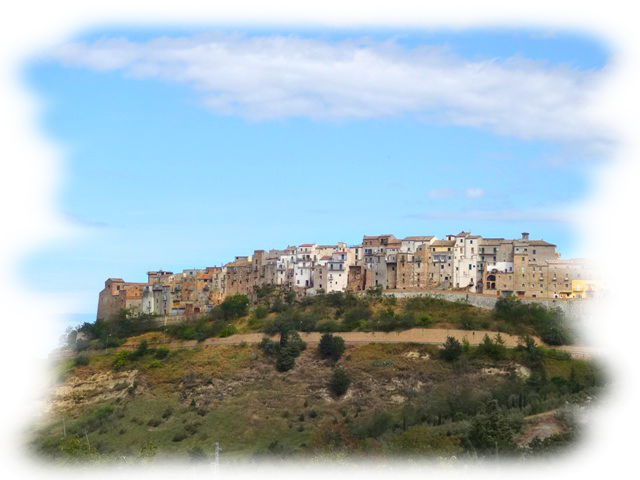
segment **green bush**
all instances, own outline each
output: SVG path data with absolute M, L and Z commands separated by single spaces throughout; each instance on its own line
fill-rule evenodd
M 339 367 L 334 369 L 330 380 L 329 387 L 332 393 L 338 397 L 344 395 L 347 391 L 351 383 L 351 376 L 342 368 Z
M 262 305 L 258 305 L 254 310 L 253 314 L 256 319 L 263 319 L 267 316 L 269 312 L 268 308 Z
M 155 358 L 160 360 L 164 359 L 169 355 L 170 351 L 166 348 L 156 348 L 154 351 L 154 356 Z
M 449 336 L 444 344 L 442 349 L 440 350 L 440 354 L 441 358 L 448 362 L 452 362 L 458 359 L 463 353 L 463 349 L 461 343 L 453 337 Z
M 75 358 L 74 362 L 75 366 L 85 366 L 89 364 L 90 360 L 88 355 L 84 354 L 80 354 L 75 357 Z
M 356 305 L 347 309 L 344 314 L 343 321 L 343 325 L 346 331 L 351 331 L 360 328 L 362 324 L 371 318 L 372 314 L 371 308 L 365 304 L 360 303 Z
M 485 356 L 494 360 L 504 360 L 507 356 L 507 349 L 501 336 L 498 333 L 493 341 L 488 335 L 485 334 L 483 340 L 476 350 L 477 355 Z
M 295 357 L 287 352 L 279 352 L 277 356 L 276 363 L 276 367 L 278 371 L 283 372 L 290 370 L 295 366 Z
M 266 337 L 263 337 L 261 341 L 258 346 L 263 353 L 267 356 L 276 356 L 279 350 L 279 346 L 277 342 L 273 341 Z
M 318 352 L 322 358 L 329 359 L 335 362 L 341 357 L 345 349 L 344 339 L 341 337 L 333 335 L 329 333 L 325 333 L 321 338 L 318 347 Z
M 118 370 L 122 369 L 126 364 L 128 360 L 129 356 L 129 352 L 122 350 L 124 351 L 119 351 L 116 355 L 114 361 L 113 359 L 112 365 L 113 369 Z

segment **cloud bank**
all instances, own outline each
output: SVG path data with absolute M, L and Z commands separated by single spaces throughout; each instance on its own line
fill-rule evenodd
M 344 27 L 362 25 L 386 25 L 394 27 L 414 25 L 430 28 L 446 26 L 456 29 L 491 26 L 507 22 L 510 17 L 516 14 L 528 11 L 557 7 L 575 7 L 594 6 L 601 7 L 611 14 L 618 17 L 626 15 L 640 16 L 640 3 L 635 0 L 483 0 L 469 2 L 457 8 L 441 8 L 436 9 L 407 7 L 377 3 L 338 3 L 325 5 L 309 13 L 308 16 L 328 25 L 336 27 Z
M 288 117 L 304 117 L 323 120 L 377 118 L 414 115 L 428 122 L 480 128 L 498 134 L 521 138 L 563 141 L 594 140 L 602 131 L 587 118 L 586 109 L 602 72 L 587 71 L 518 58 L 473 60 L 461 57 L 440 46 L 404 47 L 393 41 L 346 40 L 332 41 L 284 36 L 247 37 L 224 34 L 173 38 L 161 37 L 142 42 L 133 42 L 124 38 L 106 38 L 92 42 L 69 43 L 49 52 L 48 57 L 66 65 L 101 72 L 118 71 L 129 77 L 160 80 L 189 86 L 199 93 L 206 107 L 219 114 L 237 115 L 252 119 L 270 119 Z
M 68 212 L 58 212 L 41 215 L 32 215 L 24 213 L 16 212 L 12 210 L 0 210 L 0 225 L 54 225 L 70 227 L 102 227 L 107 224 L 83 218 Z

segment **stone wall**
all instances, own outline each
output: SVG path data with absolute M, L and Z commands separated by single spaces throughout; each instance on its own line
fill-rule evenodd
M 406 298 L 418 296 L 424 296 L 444 299 L 450 301 L 463 301 L 480 308 L 489 309 L 493 309 L 499 297 L 479 294 L 445 291 L 394 291 L 390 290 L 383 293 L 386 295 L 391 295 L 397 298 Z M 560 308 L 568 318 L 573 319 L 583 318 L 591 307 L 592 308 L 594 300 L 580 299 L 550 299 L 523 298 L 518 299 L 524 303 L 533 303 L 542 305 L 549 308 Z

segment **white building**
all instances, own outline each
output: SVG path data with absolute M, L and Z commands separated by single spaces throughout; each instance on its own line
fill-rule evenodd
M 293 267 L 294 272 L 293 279 L 293 287 L 308 289 L 307 288 L 313 287 L 313 268 L 318 259 L 316 251 L 316 244 L 301 244 L 295 251 L 295 261 Z
M 466 288 L 471 292 L 475 292 L 478 283 L 482 281 L 482 271 L 477 267 L 480 263 L 479 246 L 481 237 L 466 232 L 462 232 L 456 235 L 448 235 L 446 239 L 455 242 L 453 250 L 453 275 L 452 288 Z

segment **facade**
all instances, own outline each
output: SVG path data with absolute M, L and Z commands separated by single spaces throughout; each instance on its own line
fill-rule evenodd
M 482 273 L 477 266 L 480 264 L 480 254 L 479 252 L 481 236 L 472 235 L 468 232 L 461 232 L 456 235 L 448 235 L 446 240 L 454 241 L 453 258 L 453 275 L 451 287 L 455 289 L 464 289 L 471 292 L 476 292 L 477 287 L 482 277 Z
M 312 295 L 322 292 L 364 291 L 370 288 L 380 288 L 384 290 L 454 290 L 498 296 L 511 295 L 524 298 L 589 298 L 601 295 L 604 289 L 591 265 L 583 259 L 561 259 L 554 244 L 541 240 L 532 240 L 526 231 L 519 239 L 485 238 L 464 231 L 441 240 L 431 235 L 397 238 L 391 234 L 364 236 L 361 245 L 348 246 L 342 242 L 332 245 L 303 244 L 279 250 L 255 250 L 252 256 L 238 256 L 231 262 L 221 267 L 207 267 L 203 269 L 186 269 L 178 274 L 161 270 L 147 272 L 147 283 L 126 282 L 120 278 L 108 278 L 99 296 L 97 317 L 107 319 L 124 309 L 140 313 L 165 316 L 200 315 L 208 312 L 230 295 L 241 294 L 253 297 L 258 286 L 273 285 L 293 291 L 298 295 Z
M 427 268 L 429 288 L 444 289 L 448 289 L 452 285 L 453 279 L 453 260 L 454 256 L 455 240 L 435 240 L 429 245 L 430 250 L 429 263 Z
M 103 319 L 107 319 L 118 313 L 120 310 L 127 309 L 138 311 L 142 311 L 142 302 L 143 290 L 147 284 L 141 283 L 126 282 L 122 279 L 118 278 L 110 278 L 105 281 L 105 287 L 99 294 L 99 298 L 97 314 L 97 318 Z

